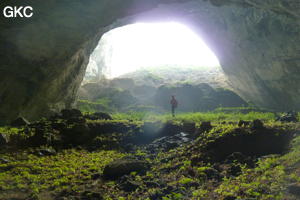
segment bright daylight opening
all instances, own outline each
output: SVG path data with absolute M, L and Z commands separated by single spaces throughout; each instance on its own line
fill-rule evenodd
M 213 110 L 221 106 L 242 106 L 245 102 L 236 95 L 230 91 L 230 85 L 224 73 L 221 68 L 218 60 L 214 54 L 196 33 L 184 25 L 173 22 L 168 23 L 138 23 L 114 29 L 104 34 L 91 56 L 88 66 L 85 78 L 79 90 L 77 106 L 83 111 L 90 112 L 127 112 L 158 113 L 170 111 L 170 97 L 175 96 L 179 103 L 178 111 L 183 112 L 196 112 Z
M 127 73 L 135 71 L 142 68 L 153 67 L 171 66 L 174 67 L 204 67 L 213 67 L 220 66 L 218 59 L 197 34 L 184 25 L 174 22 L 170 22 L 168 23 L 138 23 L 114 29 L 104 34 L 95 50 L 91 56 L 89 64 L 88 64 L 86 76 L 104 75 L 108 78 L 114 78 Z

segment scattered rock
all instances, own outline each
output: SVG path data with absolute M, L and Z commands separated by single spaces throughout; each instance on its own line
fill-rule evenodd
M 29 121 L 22 117 L 18 117 L 18 118 L 11 122 L 11 126 L 15 127 L 19 127 L 29 125 L 30 124 Z
M 177 134 L 173 136 L 167 136 L 159 138 L 155 140 L 148 146 L 148 150 L 154 151 L 155 152 L 162 149 L 166 151 L 180 146 L 184 144 L 185 143 L 189 142 L 192 140 L 189 138 L 189 134 L 181 132 L 182 133 Z
M 129 174 L 132 172 L 135 172 L 142 173 L 148 170 L 150 166 L 150 165 L 148 162 L 139 160 L 131 159 L 120 159 L 115 161 L 114 161 L 109 164 L 105 166 L 103 174 L 105 178 L 113 179 L 118 178 L 124 175 Z
M 289 111 L 291 112 L 288 112 L 282 116 L 278 117 L 276 120 L 276 121 L 287 122 L 298 122 L 297 115 L 297 113 L 293 111 Z
M 241 127 L 246 127 L 250 125 L 252 123 L 249 121 L 240 120 L 238 123 L 238 126 Z

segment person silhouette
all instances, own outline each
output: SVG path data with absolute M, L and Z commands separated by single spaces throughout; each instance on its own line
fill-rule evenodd
M 175 117 L 175 109 L 176 109 L 178 105 L 178 101 L 176 100 L 174 95 L 173 94 L 170 102 L 171 106 L 172 116 Z

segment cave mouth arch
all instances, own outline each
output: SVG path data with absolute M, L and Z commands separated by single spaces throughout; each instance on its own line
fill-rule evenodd
M 202 112 L 212 110 L 221 105 L 234 107 L 233 105 L 241 106 L 244 102 L 241 98 L 232 92 L 230 94 L 231 87 L 220 65 L 218 58 L 209 47 L 205 43 L 200 34 L 195 32 L 190 28 L 182 23 L 173 21 L 169 22 L 157 22 L 135 23 L 115 28 L 103 34 L 96 47 L 90 56 L 86 71 L 85 77 L 78 91 L 78 96 L 76 104 L 77 108 L 84 112 L 110 112 L 108 113 L 121 112 L 164 113 L 169 111 L 169 96 L 176 96 L 177 100 L 182 103 L 178 111 L 183 112 Z M 225 93 L 232 97 L 232 104 L 225 101 L 220 101 L 217 96 L 221 96 Z
M 107 78 L 114 78 L 142 69 L 169 67 L 186 68 L 202 68 L 202 70 L 217 68 L 221 71 L 220 63 L 217 57 L 204 41 L 199 34 L 196 33 L 186 25 L 182 23 L 174 21 L 167 21 L 159 22 L 140 22 L 128 24 L 111 30 L 103 34 L 98 44 L 90 56 L 86 71 L 85 77 L 83 83 L 87 82 L 90 79 L 96 79 L 104 75 Z
M 152 0 L 130 1 L 88 1 L 75 0 L 70 2 L 51 1 L 51 5 L 45 4 L 41 1 L 33 1 L 29 4 L 36 8 L 37 14 L 30 20 L 23 20 L 18 23 L 8 20 L 3 20 L 1 32 L 1 44 L 0 103 L 0 122 L 7 123 L 22 115 L 31 121 L 73 106 L 91 54 L 98 43 L 101 36 L 108 30 L 122 25 L 129 24 L 137 19 L 149 20 L 176 19 L 186 22 L 192 26 L 194 30 L 202 36 L 218 57 L 223 69 L 233 88 L 240 96 L 258 106 L 281 111 L 300 109 L 299 76 L 299 17 L 297 3 L 293 1 L 278 0 L 278 5 L 268 1 L 227 1 L 207 0 L 177 1 L 156 1 Z

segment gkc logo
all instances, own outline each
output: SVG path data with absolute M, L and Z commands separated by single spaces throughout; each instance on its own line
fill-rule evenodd
M 33 16 L 33 8 L 30 6 L 18 6 L 20 7 L 14 6 L 15 7 L 10 6 L 6 6 L 3 11 L 3 13 L 4 17 L 9 18 L 15 18 L 22 17 L 20 18 L 26 17 L 24 18 L 29 18 Z

